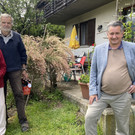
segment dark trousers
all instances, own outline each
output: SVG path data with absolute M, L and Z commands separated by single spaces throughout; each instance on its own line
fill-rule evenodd
M 7 80 L 9 80 L 14 96 L 17 110 L 19 121 L 20 124 L 25 123 L 23 122 L 27 121 L 27 119 L 25 115 L 25 102 L 23 93 L 22 89 L 21 76 L 21 70 L 17 70 L 19 71 L 9 72 L 8 71 L 5 75 L 4 80 L 4 85 L 5 83 L 4 88 L 5 96 L 5 100 L 6 102 L 7 88 Z

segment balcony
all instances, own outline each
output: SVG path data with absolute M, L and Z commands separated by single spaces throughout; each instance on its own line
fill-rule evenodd
M 77 0 L 53 0 L 49 2 L 45 5 L 44 9 L 45 17 L 46 18 L 47 18 L 58 11 L 58 10 L 62 9 L 68 5 L 69 4 Z
M 43 7 L 43 8 L 47 22 L 50 22 L 54 24 L 65 24 L 66 20 L 67 22 L 68 20 L 85 13 L 97 8 L 104 5 L 109 3 L 113 1 L 116 1 L 114 0 L 53 0 L 46 2 L 44 0 L 44 5 L 42 2 L 39 6 Z

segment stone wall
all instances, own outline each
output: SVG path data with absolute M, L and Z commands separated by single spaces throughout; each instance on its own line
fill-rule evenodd
M 115 120 L 113 110 L 110 108 L 106 108 L 102 114 L 101 119 L 100 117 L 99 123 L 98 123 L 103 132 L 103 135 L 115 135 L 115 128 L 116 128 L 115 124 Z M 130 121 L 129 125 L 130 129 L 130 134 L 128 135 L 135 135 L 135 105 L 132 105 L 130 111 Z

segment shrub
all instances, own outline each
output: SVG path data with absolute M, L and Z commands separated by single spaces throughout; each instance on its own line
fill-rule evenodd
M 70 68 L 68 62 L 68 60 L 69 56 L 72 60 L 73 59 L 73 55 L 70 48 L 66 45 L 65 46 L 65 41 L 55 36 L 46 36 L 45 40 L 44 38 L 30 36 L 24 35 L 23 37 L 23 41 L 26 47 L 28 58 L 28 71 L 32 80 L 33 84 L 32 89 L 33 91 L 35 86 L 35 92 L 38 92 L 38 89 L 42 89 L 46 84 L 46 89 L 48 86 L 52 91 L 56 86 L 56 82 L 61 79 L 61 78 L 64 72 L 65 73 L 69 74 L 70 72 Z M 48 84 L 50 85 L 47 86 L 47 83 Z M 35 83 L 38 82 L 39 84 Z

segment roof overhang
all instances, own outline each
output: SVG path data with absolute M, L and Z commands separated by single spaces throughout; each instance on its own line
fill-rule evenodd
M 116 1 L 114 0 L 76 0 L 76 1 L 68 5 L 61 9 L 56 12 L 55 12 L 46 18 L 47 20 L 47 22 L 49 22 L 53 24 L 64 25 L 66 21 L 71 19 L 75 17 L 90 11 L 95 9 L 99 7 L 109 3 L 113 1 Z

